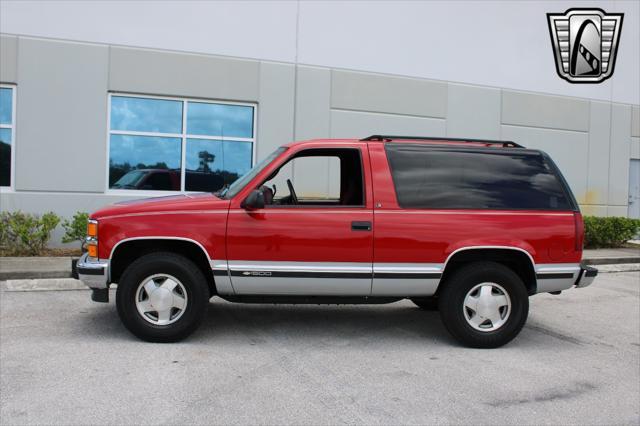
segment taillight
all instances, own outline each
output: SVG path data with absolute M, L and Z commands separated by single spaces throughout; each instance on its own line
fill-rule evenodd
M 582 216 L 580 212 L 574 212 L 574 217 L 575 239 L 575 251 L 582 251 L 584 242 L 584 224 Z

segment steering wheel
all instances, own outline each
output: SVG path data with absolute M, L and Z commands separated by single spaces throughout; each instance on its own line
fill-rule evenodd
M 298 199 L 291 181 L 290 179 L 287 179 L 286 182 L 289 190 L 292 203 L 293 204 L 297 205 L 298 203 Z

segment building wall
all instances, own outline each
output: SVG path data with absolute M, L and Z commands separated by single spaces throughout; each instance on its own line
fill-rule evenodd
M 156 0 L 132 1 L 2 0 L 0 4 L 0 28 L 6 33 L 130 46 L 166 49 L 359 70 L 467 83 L 635 104 L 640 102 L 640 2 L 612 0 L 535 0 L 531 1 L 471 0 L 401 1 L 397 0 L 285 1 L 281 0 L 205 1 L 176 1 Z M 625 13 L 614 77 L 598 85 L 569 84 L 556 76 L 546 13 L 564 13 L 568 8 L 601 8 L 608 13 Z
M 586 214 L 627 216 L 629 160 L 640 157 L 640 107 L 634 105 L 382 74 L 268 61 L 57 40 L 2 34 L 0 40 L 0 82 L 17 85 L 14 189 L 0 192 L 1 210 L 36 212 L 51 210 L 67 218 L 77 210 L 90 211 L 111 202 L 141 197 L 141 192 L 128 196 L 116 195 L 106 190 L 108 92 L 118 92 L 250 102 L 258 103 L 257 160 L 261 159 L 278 146 L 295 139 L 322 138 L 358 138 L 381 133 L 484 138 L 513 140 L 528 147 L 544 149 L 554 158 L 565 175 Z M 325 185 L 329 183 L 296 181 L 296 185 Z M 328 163 L 315 165 L 321 171 Z

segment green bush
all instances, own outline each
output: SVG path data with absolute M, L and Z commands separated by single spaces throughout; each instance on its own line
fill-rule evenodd
M 17 211 L 19 212 L 2 212 L 0 215 L 0 245 L 7 254 L 12 255 L 38 255 L 43 251 L 51 237 L 51 233 L 60 222 L 60 218 L 51 212 L 40 215 L 29 214 Z
M 634 219 L 623 217 L 604 217 L 584 216 L 585 230 L 585 248 L 615 247 L 619 247 L 629 240 L 634 238 L 640 231 L 640 219 Z
M 0 249 L 5 249 L 9 243 L 8 228 L 9 230 L 8 221 L 9 214 L 5 212 L 0 212 Z
M 71 220 L 65 220 L 62 225 L 65 230 L 65 234 L 62 239 L 62 243 L 69 243 L 79 241 L 82 249 L 84 246 L 87 228 L 87 223 L 89 218 L 89 214 L 84 212 L 76 212 L 76 213 Z

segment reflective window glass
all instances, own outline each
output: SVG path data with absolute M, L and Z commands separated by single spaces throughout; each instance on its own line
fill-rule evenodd
M 254 108 L 250 106 L 215 104 L 216 103 L 208 103 L 188 102 L 187 125 L 187 133 L 193 135 L 253 138 L 253 112 Z
M 147 98 L 112 94 L 110 109 L 109 189 L 118 189 L 193 191 L 216 191 L 233 182 L 251 169 L 253 156 L 255 107 L 214 102 Z M 187 112 L 183 114 L 183 105 L 187 105 Z M 183 151 L 186 161 L 182 164 Z
M 212 192 L 232 183 L 251 169 L 252 149 L 252 143 L 248 142 L 195 139 L 188 139 L 186 151 L 186 174 L 185 191 L 205 191 Z
M 11 125 L 13 120 L 12 101 L 12 96 L 13 90 L 10 88 L 0 88 L 0 124 Z
M 180 191 L 181 151 L 181 138 L 175 138 L 122 135 L 114 134 L 110 139 L 109 188 L 116 189 L 173 190 L 171 191 Z
M 2 128 L 0 131 L 0 186 L 10 186 L 11 172 L 11 129 L 7 128 Z
M 111 130 L 133 131 L 163 133 L 172 133 L 177 134 L 182 133 L 182 101 L 131 97 L 113 96 L 111 100 Z

